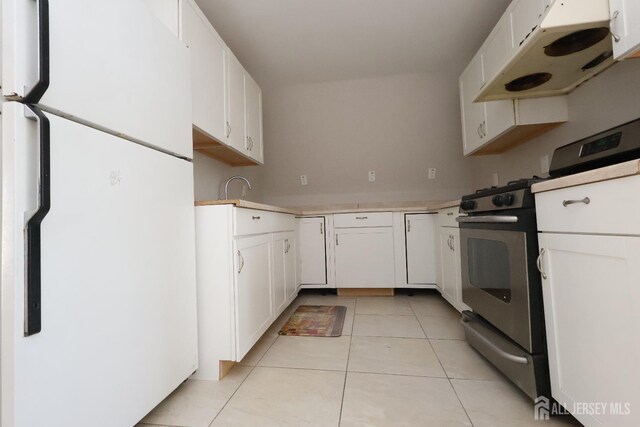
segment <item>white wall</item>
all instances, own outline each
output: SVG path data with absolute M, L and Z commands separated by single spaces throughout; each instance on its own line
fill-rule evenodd
M 554 149 L 634 119 L 640 118 L 640 60 L 630 60 L 618 64 L 587 82 L 569 95 L 569 121 L 557 128 L 498 156 L 474 157 L 473 164 L 474 189 L 491 185 L 493 172 L 498 172 L 501 186 L 509 180 L 541 174 L 540 157 L 546 155 L 551 159 Z
M 263 186 L 260 177 L 259 166 L 245 167 L 232 167 L 194 151 L 194 172 L 195 200 L 199 201 L 213 199 L 224 198 L 224 184 L 229 177 L 236 175 L 242 175 L 249 179 L 252 185 L 252 190 L 248 190 L 246 196 L 242 199 L 258 202 L 262 202 L 262 190 Z M 239 180 L 234 180 L 229 187 L 229 199 L 240 198 L 244 182 Z
M 458 75 L 422 74 L 395 76 L 274 88 L 264 93 L 264 118 L 265 164 L 262 173 L 264 181 L 263 193 L 265 203 L 284 206 L 305 206 L 323 204 L 454 199 L 471 189 L 471 161 L 462 157 L 461 131 L 457 81 Z M 437 167 L 437 180 L 427 180 L 428 167 Z M 376 183 L 367 182 L 368 170 L 376 170 Z M 308 175 L 309 186 L 300 186 L 300 174 Z

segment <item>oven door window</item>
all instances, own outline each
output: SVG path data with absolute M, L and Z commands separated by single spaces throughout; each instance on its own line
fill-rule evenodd
M 477 238 L 467 238 L 468 260 L 468 267 L 469 281 L 471 285 L 506 303 L 510 302 L 512 297 L 510 264 L 508 247 L 506 243 L 502 241 Z

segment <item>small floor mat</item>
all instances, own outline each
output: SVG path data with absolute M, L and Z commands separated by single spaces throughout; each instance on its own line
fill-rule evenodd
M 347 308 L 343 306 L 300 305 L 279 332 L 279 335 L 296 336 L 338 337 L 342 335 L 342 331 Z

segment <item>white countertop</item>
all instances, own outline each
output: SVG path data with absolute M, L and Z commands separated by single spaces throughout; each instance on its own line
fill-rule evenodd
M 431 212 L 459 205 L 460 200 L 444 201 L 406 202 L 371 203 L 347 204 L 314 206 L 287 208 L 274 206 L 238 199 L 231 200 L 216 200 L 196 201 L 195 206 L 228 205 L 233 205 L 242 208 L 284 213 L 302 216 L 323 215 L 342 213 L 381 212 Z
M 532 185 L 532 192 L 537 193 L 565 188 L 570 187 L 613 179 L 640 174 L 640 160 L 634 160 L 585 172 L 545 181 Z

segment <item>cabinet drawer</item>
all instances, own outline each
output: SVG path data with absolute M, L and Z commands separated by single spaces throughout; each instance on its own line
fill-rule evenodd
M 456 220 L 457 217 L 460 216 L 459 211 L 459 207 L 455 207 L 449 208 L 442 210 L 438 211 L 438 216 L 437 221 L 440 226 L 451 227 L 458 227 L 458 223 Z
M 640 193 L 640 176 L 630 176 L 628 177 L 545 192 L 536 194 L 538 230 L 546 232 L 574 232 L 594 234 L 607 234 L 640 235 Z
M 233 211 L 235 212 L 234 236 L 270 233 L 281 231 L 290 231 L 295 229 L 295 216 L 287 214 L 251 209 L 237 208 Z
M 376 212 L 374 213 L 360 213 L 338 214 L 334 214 L 334 227 L 339 228 L 370 227 L 391 227 L 393 224 L 393 216 L 391 212 Z

